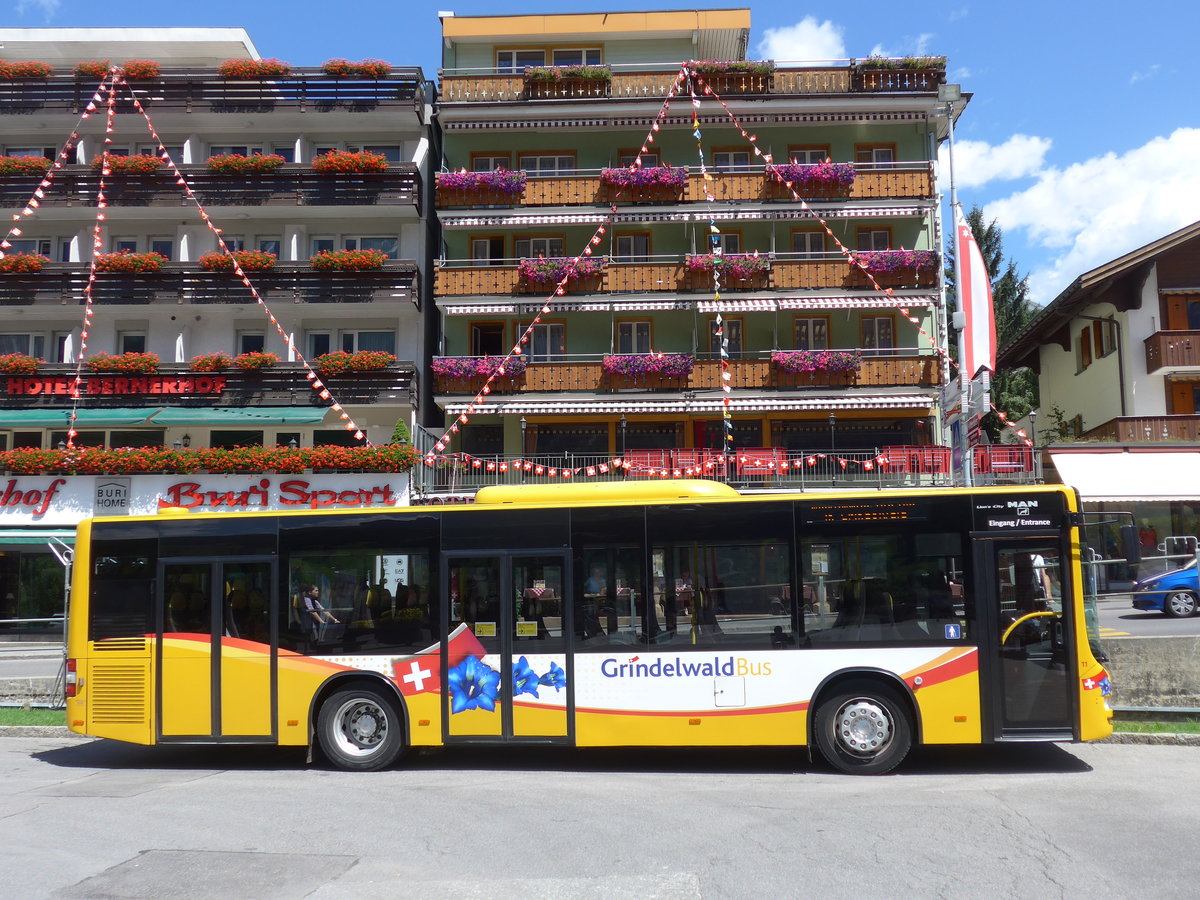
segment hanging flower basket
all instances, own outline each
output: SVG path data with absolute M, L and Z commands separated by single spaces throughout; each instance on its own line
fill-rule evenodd
M 345 77 L 358 77 L 378 79 L 386 77 L 392 71 L 392 66 L 383 60 L 365 59 L 359 62 L 352 62 L 345 59 L 336 58 L 326 61 L 321 68 L 325 74 L 336 78 Z
M 653 354 L 625 354 L 604 356 L 601 363 L 602 369 L 606 374 L 626 377 L 632 379 L 642 379 L 652 376 L 659 378 L 683 378 L 689 376 L 694 367 L 694 357 L 686 354 Z
M 193 357 L 189 365 L 190 371 L 205 373 L 217 372 L 227 370 L 233 364 L 230 355 L 221 351 L 208 354 L 203 354 Z
M 688 168 L 664 166 L 606 168 L 600 172 L 600 182 L 607 188 L 606 198 L 610 200 L 657 200 L 662 201 L 677 200 L 688 184 Z
M 0 79 L 13 81 L 24 80 L 46 80 L 52 73 L 54 67 L 47 63 L 35 61 L 8 61 L 0 60 Z
M 856 170 L 852 163 L 837 163 L 827 160 L 816 164 L 786 164 L 769 166 L 766 175 L 768 187 L 768 195 L 790 199 L 792 190 L 802 197 L 822 197 L 847 196 L 856 178 Z M 791 182 L 791 189 L 786 185 Z
M 369 152 L 336 151 L 336 150 L 315 157 L 312 162 L 313 171 L 323 174 L 380 173 L 388 171 L 389 166 L 388 161 L 383 155 Z
M 31 175 L 40 176 L 45 174 L 51 168 L 52 160 L 39 156 L 0 156 L 0 175 Z
M 290 65 L 277 59 L 272 58 L 259 60 L 237 59 L 226 60 L 219 65 L 218 70 L 220 77 L 230 80 L 251 80 L 284 77 L 290 75 Z
M 219 174 L 258 174 L 274 172 L 286 163 L 283 156 L 276 154 L 255 154 L 248 156 L 237 154 L 224 154 L 210 157 L 206 163 L 209 171 Z
M 765 287 L 767 274 L 770 269 L 769 257 L 755 253 L 754 254 L 692 255 L 687 257 L 686 266 L 692 288 L 698 290 L 711 288 L 714 284 L 713 273 L 720 272 L 722 286 L 749 289 L 760 287 Z
M 396 362 L 396 358 L 393 354 L 382 351 L 362 351 L 351 353 L 344 351 L 336 351 L 317 357 L 312 363 L 320 375 L 327 377 L 359 372 L 386 370 Z
M 232 362 L 235 367 L 247 372 L 254 372 L 273 367 L 279 363 L 279 358 L 275 353 L 259 351 L 252 351 L 239 354 L 233 358 Z
M 310 258 L 310 264 L 313 269 L 326 272 L 339 271 L 364 271 L 382 269 L 388 256 L 381 250 L 363 250 L 322 251 Z
M 121 67 L 125 78 L 131 80 L 149 80 L 159 77 L 162 68 L 158 62 L 151 60 L 144 60 L 132 59 L 124 62 Z
M 588 282 L 598 282 L 603 270 L 605 260 L 592 257 L 578 258 L 540 258 L 534 259 L 521 259 L 518 265 L 518 274 L 521 284 L 528 290 L 543 290 L 562 281 L 565 276 L 568 287 L 581 288 Z
M 12 353 L 0 355 L 0 374 L 13 375 L 24 375 L 36 373 L 40 367 L 42 361 L 38 358 L 24 353 Z
M 110 253 L 103 253 L 96 256 L 95 261 L 96 272 L 127 274 L 142 274 L 160 271 L 162 263 L 167 261 L 166 257 L 161 254 L 153 252 L 139 253 L 128 251 L 121 251 Z
M 80 62 L 75 65 L 73 71 L 74 75 L 78 78 L 85 78 L 91 80 L 95 80 L 103 78 L 107 76 L 111 68 L 111 64 L 110 60 L 106 59 L 105 60 Z
M 248 272 L 269 270 L 275 266 L 277 259 L 276 255 L 264 251 L 250 250 L 239 250 L 229 254 L 219 251 L 212 252 L 201 255 L 198 260 L 200 268 L 207 271 L 222 272 L 233 272 L 235 260 L 242 270 Z
M 91 162 L 91 168 L 98 171 L 103 169 L 107 159 L 107 167 L 112 174 L 123 175 L 155 175 L 163 165 L 163 161 L 160 157 L 141 154 L 126 156 L 120 156 L 109 154 L 103 154 Z
M 99 353 L 87 359 L 85 363 L 86 367 L 93 372 L 149 375 L 157 372 L 160 364 L 160 359 L 158 355 L 153 353 L 130 352 L 120 355 L 112 355 L 105 353 Z
M 46 263 L 50 261 L 45 255 L 22 253 L 9 254 L 0 259 L 0 274 L 34 274 L 40 272 Z

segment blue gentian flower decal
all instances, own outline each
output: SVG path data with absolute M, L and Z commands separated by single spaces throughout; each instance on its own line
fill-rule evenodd
M 539 684 L 546 686 L 552 686 L 556 691 L 560 691 L 565 685 L 565 672 L 557 663 L 552 661 L 548 672 L 540 677 Z
M 529 693 L 538 698 L 539 677 L 530 666 L 526 657 L 522 655 L 513 666 L 513 697 L 525 693 Z
M 499 691 L 500 674 L 484 663 L 475 655 L 467 657 L 463 662 L 449 670 L 448 681 L 451 697 L 451 714 L 473 709 L 483 709 L 490 712 L 495 710 L 495 704 Z

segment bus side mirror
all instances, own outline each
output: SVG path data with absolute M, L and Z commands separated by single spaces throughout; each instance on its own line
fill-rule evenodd
M 1141 545 L 1137 526 L 1132 525 L 1120 526 L 1120 542 L 1122 555 L 1129 565 L 1137 565 L 1141 560 Z

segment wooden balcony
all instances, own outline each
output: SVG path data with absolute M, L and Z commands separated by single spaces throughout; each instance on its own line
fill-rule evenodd
M 630 262 L 608 261 L 597 284 L 567 286 L 568 294 L 644 292 L 667 292 L 674 293 L 707 292 L 712 290 L 711 278 L 701 278 L 687 271 L 684 259 L 674 261 Z M 726 290 L 741 291 L 766 290 L 873 289 L 872 283 L 860 269 L 851 267 L 839 256 L 838 258 L 794 259 L 774 259 L 768 273 L 757 281 L 742 285 L 725 283 Z M 439 297 L 531 294 L 549 294 L 549 287 L 528 285 L 519 279 L 517 266 L 470 266 L 460 265 L 438 267 L 434 294 Z M 936 285 L 937 271 L 931 270 L 903 271 L 875 277 L 880 286 L 890 288 L 922 288 Z
M 415 124 L 423 124 L 424 99 L 423 76 L 420 68 L 397 68 L 380 80 L 357 77 L 337 78 L 326 75 L 320 68 L 296 68 L 287 76 L 262 80 L 228 80 L 219 77 L 214 68 L 165 69 L 156 79 L 130 82 L 142 105 L 151 111 L 234 113 L 268 113 L 276 111 L 324 113 L 336 111 L 359 112 L 387 109 L 411 111 Z M 66 72 L 39 81 L 0 81 L 0 115 L 55 111 L 78 115 L 91 100 L 99 79 L 80 79 Z M 118 91 L 118 110 L 133 112 L 127 87 Z
M 1161 368 L 1200 366 L 1200 331 L 1159 331 L 1144 340 L 1147 373 L 1151 373 Z
M 515 195 L 477 194 L 460 191 L 438 191 L 436 205 L 438 209 L 508 206 L 513 207 L 599 205 L 648 202 L 664 204 L 705 202 L 703 177 L 698 173 L 690 174 L 687 189 L 676 194 L 642 195 L 627 191 L 619 194 L 601 182 L 598 174 L 529 178 L 524 193 Z M 848 201 L 875 199 L 922 199 L 933 195 L 933 180 L 930 164 L 921 161 L 885 169 L 861 166 L 849 190 L 830 192 L 797 191 L 805 200 L 843 199 Z M 760 202 L 770 200 L 792 201 L 791 193 L 774 179 L 762 173 L 723 173 L 717 172 L 710 183 L 713 196 L 719 201 Z
M 144 376 L 94 373 L 84 368 L 82 389 L 85 408 L 144 406 L 151 407 L 179 407 L 328 406 L 311 388 L 304 368 L 297 363 L 281 363 L 274 367 L 249 373 L 233 368 L 213 373 L 193 373 L 186 364 L 162 364 L 154 375 Z M 69 387 L 76 373 L 75 364 L 45 364 L 33 375 L 0 375 L 0 393 L 5 407 L 15 409 L 63 409 L 64 415 L 73 407 Z M 349 373 L 323 379 L 339 403 L 409 403 L 418 377 L 413 362 L 399 362 L 385 370 Z
M 306 262 L 279 262 L 269 271 L 247 273 L 252 282 L 266 302 L 355 303 L 406 301 L 419 305 L 419 272 L 415 260 L 388 260 L 382 269 L 357 272 L 318 272 Z M 165 263 L 159 272 L 134 275 L 98 273 L 91 293 L 96 304 L 206 303 L 233 304 L 253 303 L 253 297 L 233 272 L 211 272 L 200 269 L 196 263 Z M 83 303 L 83 292 L 88 280 L 88 265 L 81 263 L 49 263 L 35 274 L 0 274 L 0 306 L 59 305 Z
M 389 172 L 364 174 L 320 174 L 303 164 L 285 165 L 270 173 L 235 175 L 213 173 L 204 164 L 179 167 L 200 201 L 207 206 L 368 206 L 411 207 L 419 214 L 421 206 L 421 182 L 415 164 L 393 165 Z M 187 197 L 172 175 L 162 172 L 151 175 L 111 175 L 106 179 L 105 194 L 109 207 L 153 207 L 194 209 L 196 203 Z M 89 166 L 71 165 L 55 173 L 53 183 L 40 201 L 41 208 L 95 207 L 100 174 Z M 0 208 L 19 208 L 26 204 L 41 181 L 40 177 L 0 176 Z
M 1081 441 L 1110 441 L 1120 443 L 1200 442 L 1200 415 L 1188 414 L 1177 415 L 1117 417 L 1082 434 Z
M 545 362 L 530 364 L 522 375 L 515 378 L 499 378 L 491 384 L 492 393 L 603 392 L 630 390 L 659 391 L 716 390 L 721 388 L 721 369 L 719 360 L 697 360 L 691 375 L 684 377 L 651 377 L 636 379 L 604 373 L 600 360 L 591 361 Z M 793 391 L 811 387 L 935 387 L 940 384 L 940 367 L 937 358 L 932 356 L 865 357 L 858 375 L 832 376 L 823 374 L 801 375 L 785 372 L 772 365 L 770 359 L 735 359 L 730 362 L 731 385 L 733 389 L 776 390 Z M 435 377 L 435 392 L 442 394 L 473 394 L 481 388 L 481 379 L 456 379 Z

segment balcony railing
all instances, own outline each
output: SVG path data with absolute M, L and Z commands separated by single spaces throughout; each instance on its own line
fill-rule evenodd
M 1083 433 L 1079 438 L 1086 441 L 1111 441 L 1121 443 L 1140 443 L 1178 441 L 1185 442 L 1200 442 L 1200 415 L 1178 414 L 1180 415 L 1117 417 Z
M 135 375 L 92 372 L 84 367 L 81 408 L 91 409 L 134 406 L 157 407 L 186 407 L 328 406 L 311 387 L 301 364 L 282 362 L 273 367 L 247 372 L 232 367 L 219 372 L 201 373 L 191 371 L 188 364 L 161 364 L 154 375 Z M 63 409 L 64 418 L 72 406 L 70 387 L 76 372 L 75 364 L 44 364 L 32 375 L 0 375 L 0 401 L 6 409 Z M 409 403 L 418 378 L 415 364 L 404 360 L 382 370 L 349 373 L 322 378 L 337 401 L 343 403 Z
M 656 256 L 635 262 L 609 260 L 598 279 L 567 285 L 567 293 L 574 295 L 634 292 L 710 292 L 713 288 L 711 274 L 688 271 L 684 256 Z M 740 284 L 724 278 L 723 287 L 728 291 L 823 289 L 872 289 L 872 283 L 861 269 L 848 265 L 844 257 L 827 255 L 806 257 L 774 257 L 770 270 L 749 283 Z M 472 260 L 444 260 L 436 272 L 435 295 L 439 297 L 531 294 L 548 295 L 553 287 L 520 279 L 516 262 L 499 265 L 474 265 Z M 935 269 L 905 271 L 875 276 L 880 287 L 913 288 L 934 287 L 937 277 Z
M 130 82 L 141 103 L 152 111 L 235 113 L 285 111 L 321 113 L 335 111 L 358 112 L 387 108 L 412 110 L 416 123 L 423 123 L 424 81 L 420 68 L 399 68 L 380 79 L 356 77 L 335 78 L 327 75 L 319 68 L 294 68 L 289 76 L 260 80 L 229 80 L 218 77 L 214 69 L 165 69 L 158 78 Z M 91 99 L 99 79 L 81 79 L 63 72 L 38 81 L 0 81 L 0 114 L 24 114 L 44 110 L 78 114 Z M 129 109 L 128 89 L 122 88 L 118 95 L 120 108 Z
M 888 356 L 864 356 L 858 373 L 845 375 L 822 373 L 800 374 L 784 371 L 771 363 L 768 350 L 761 359 L 734 359 L 730 361 L 730 386 L 735 389 L 775 389 L 792 391 L 808 387 L 935 387 L 940 384 L 940 364 L 937 357 L 902 349 L 886 351 Z M 522 374 L 515 377 L 499 377 L 490 385 L 493 393 L 533 393 L 567 391 L 597 392 L 639 390 L 651 391 L 718 390 L 722 385 L 720 361 L 715 359 L 697 359 L 690 375 L 679 377 L 649 376 L 638 378 L 605 373 L 599 358 L 530 363 Z M 440 394 L 473 394 L 481 388 L 482 378 L 458 379 L 435 375 L 435 391 Z
M 321 174 L 302 164 L 288 165 L 260 174 L 217 174 L 198 164 L 179 167 L 200 201 L 208 206 L 413 206 L 419 214 L 421 203 L 421 184 L 416 166 L 404 162 L 383 173 L 357 174 Z M 172 175 L 164 173 L 148 175 L 113 175 L 106 178 L 105 192 L 107 205 L 117 207 L 195 207 L 195 202 L 187 197 Z M 100 174 L 89 166 L 67 166 L 55 174 L 53 183 L 39 203 L 43 207 L 95 207 Z M 18 208 L 27 203 L 42 179 L 28 176 L 0 176 L 0 208 Z
M 1200 331 L 1158 331 L 1144 340 L 1147 373 L 1154 372 L 1161 368 L 1170 367 L 1200 366 Z
M 271 270 L 247 273 L 264 300 L 321 303 L 353 303 L 403 301 L 419 304 L 419 273 L 415 260 L 388 260 L 382 269 L 353 272 L 319 272 L 305 262 L 279 262 Z M 211 272 L 200 269 L 195 263 L 164 263 L 160 271 L 135 275 L 98 273 L 91 293 L 96 304 L 206 303 L 243 304 L 254 300 L 239 278 L 231 272 Z M 35 274 L 0 274 L 0 306 L 82 303 L 84 289 L 88 280 L 88 266 L 81 263 L 48 263 Z
M 539 84 L 527 83 L 522 73 L 505 72 L 492 69 L 447 69 L 439 72 L 441 104 L 559 100 L 634 99 L 658 99 L 665 97 L 674 82 L 679 69 L 678 62 L 660 65 L 642 64 L 613 65 L 611 82 L 567 81 L 557 83 L 550 90 Z M 792 96 L 892 92 L 935 92 L 946 76 L 942 69 L 907 70 L 900 67 L 864 69 L 853 61 L 841 65 L 780 69 L 769 75 L 732 74 L 703 76 L 717 94 L 728 97 L 753 95 Z
M 438 189 L 436 203 L 438 209 L 508 206 L 517 207 L 577 205 L 608 205 L 612 203 L 690 203 L 706 201 L 703 178 L 699 173 L 689 175 L 687 189 L 674 193 L 652 193 L 627 190 L 620 193 L 601 182 L 599 172 L 594 170 L 577 170 L 571 174 L 528 177 L 523 193 L 512 195 Z M 796 191 L 806 200 L 839 198 L 849 200 L 886 199 L 920 199 L 933 195 L 932 164 L 920 161 L 897 163 L 887 166 L 858 164 L 856 179 L 848 189 L 819 191 L 800 188 Z M 761 172 L 718 172 L 708 184 L 714 197 L 722 201 L 752 202 L 771 200 L 791 200 L 791 194 L 773 178 Z

